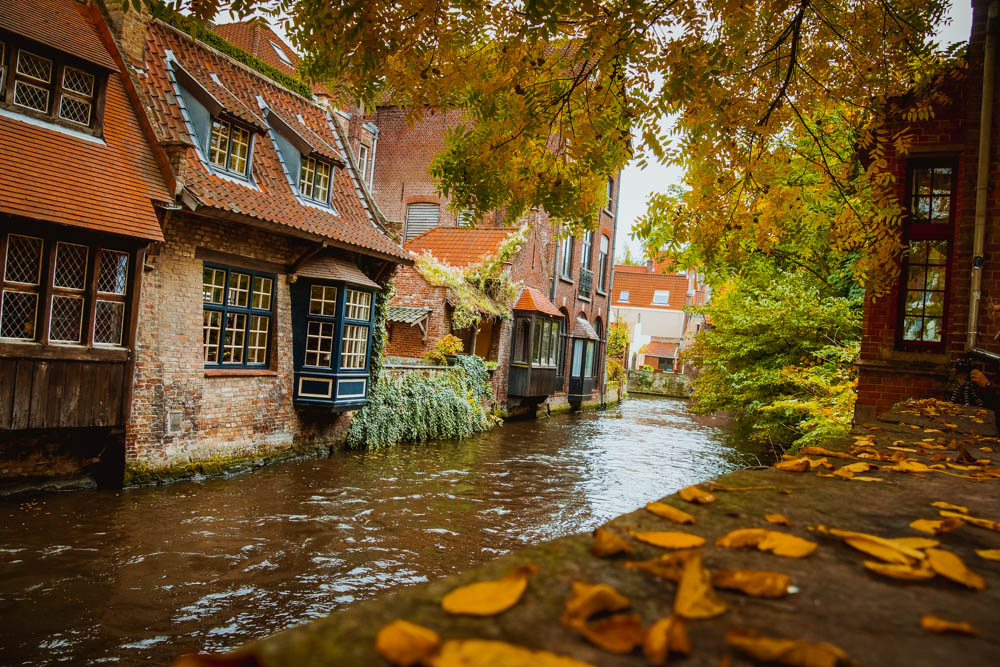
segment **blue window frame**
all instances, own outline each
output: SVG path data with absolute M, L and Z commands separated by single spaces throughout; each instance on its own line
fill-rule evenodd
M 295 370 L 294 399 L 300 405 L 329 406 L 342 409 L 355 409 L 367 401 L 375 295 L 373 291 L 340 282 L 300 279 L 292 287 L 293 330 Z
M 265 368 L 269 366 L 274 318 L 274 300 L 275 275 L 234 267 L 205 263 L 203 267 L 203 359 L 206 368 L 234 367 Z

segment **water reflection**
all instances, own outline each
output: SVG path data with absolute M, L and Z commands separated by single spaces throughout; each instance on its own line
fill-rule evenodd
M 291 462 L 245 475 L 122 492 L 80 492 L 0 504 L 0 655 L 9 663 L 167 662 L 182 651 L 227 649 L 388 590 L 443 576 L 528 544 L 584 530 L 681 487 L 741 466 L 756 453 L 730 446 L 723 421 L 690 416 L 681 400 L 633 398 L 618 410 L 511 424 L 469 440 L 400 447 L 376 453 L 344 453 L 328 459 Z

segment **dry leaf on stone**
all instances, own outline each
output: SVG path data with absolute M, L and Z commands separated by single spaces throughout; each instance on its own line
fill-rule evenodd
M 528 578 L 538 570 L 537 566 L 531 565 L 514 569 L 498 580 L 479 582 L 460 587 L 445 595 L 442 601 L 442 608 L 448 613 L 482 616 L 490 616 L 501 613 L 514 606 L 520 599 L 526 589 Z
M 969 510 L 968 507 L 954 504 L 943 501 L 936 501 L 931 503 L 931 506 L 940 509 L 949 510 L 966 514 L 968 514 Z
M 608 557 L 623 553 L 629 553 L 633 550 L 626 540 L 611 530 L 599 527 L 593 532 L 593 540 L 591 546 L 591 553 L 598 557 Z
M 817 543 L 778 531 L 753 529 L 738 529 L 718 538 L 715 542 L 715 546 L 731 548 L 754 547 L 761 551 L 768 551 L 780 556 L 799 558 L 807 556 L 815 550 Z
M 644 532 L 630 531 L 628 533 L 638 540 L 658 547 L 674 549 L 684 549 L 701 546 L 705 543 L 705 539 L 699 536 L 679 531 L 648 531 Z
M 865 560 L 863 565 L 868 569 L 878 574 L 895 579 L 911 581 L 928 580 L 934 578 L 935 573 L 926 561 L 918 561 L 914 564 L 907 564 L 889 563 L 877 561 L 869 561 Z
M 951 552 L 943 549 L 930 548 L 926 551 L 929 564 L 937 574 L 975 590 L 983 590 L 986 586 L 986 582 L 982 577 L 968 569 L 959 557 Z
M 571 595 L 566 599 L 564 612 L 560 621 L 566 626 L 574 629 L 578 622 L 585 622 L 592 616 L 600 612 L 614 612 L 626 609 L 630 606 L 630 601 L 610 586 L 605 584 L 597 584 L 593 585 L 582 582 L 573 582 Z
M 647 631 L 643 641 L 643 652 L 649 664 L 656 666 L 666 665 L 670 653 L 690 654 L 691 645 L 682 620 L 674 616 L 670 616 L 656 621 Z
M 977 549 L 976 552 L 980 557 L 989 560 L 1000 561 L 1000 549 Z
M 885 479 L 876 477 L 855 475 L 851 479 L 851 481 L 872 482 L 881 482 Z
M 907 459 L 900 461 L 896 466 L 888 466 L 883 469 L 890 470 L 899 472 L 918 473 L 930 472 L 932 469 L 925 464 L 911 459 Z
M 773 485 L 762 485 L 738 487 L 728 487 L 711 484 L 707 487 L 709 491 L 731 492 L 740 492 L 766 490 L 776 490 L 780 493 L 792 493 L 785 489 L 779 489 Z
M 868 463 L 861 461 L 863 462 L 857 462 L 843 466 L 837 470 L 839 471 L 847 471 L 853 473 L 858 473 L 865 472 L 869 471 L 872 467 L 872 465 Z
M 546 651 L 537 651 L 499 641 L 471 639 L 472 640 L 451 640 L 444 643 L 440 652 L 426 663 L 430 667 L 494 667 L 502 665 L 504 667 L 593 667 L 590 663 L 559 655 Z
M 939 633 L 952 633 L 963 634 L 971 636 L 979 636 L 978 630 L 968 622 L 958 622 L 948 621 L 929 614 L 924 614 L 921 618 L 921 629 Z
M 629 653 L 642 643 L 645 633 L 639 615 L 635 614 L 616 614 L 588 622 L 580 622 L 573 628 L 589 641 L 603 650 L 611 653 L 622 654 Z
M 790 581 L 790 577 L 783 573 L 771 571 L 755 570 L 720 570 L 712 572 L 711 583 L 715 588 L 737 590 L 750 596 L 772 598 L 782 597 L 787 594 Z
M 717 595 L 711 586 L 711 576 L 708 570 L 702 567 L 702 558 L 699 550 L 694 550 L 686 554 L 686 560 L 677 589 L 674 601 L 674 613 L 683 618 L 690 619 L 703 619 L 712 618 L 725 612 L 727 608 L 725 604 Z
M 940 541 L 929 538 L 921 537 L 902 537 L 898 538 L 888 538 L 892 543 L 912 549 L 920 550 L 935 547 L 940 545 Z
M 765 514 L 764 517 L 767 522 L 773 524 L 788 526 L 790 526 L 790 521 L 784 514 Z
M 733 630 L 726 634 L 724 643 L 761 662 L 772 662 L 795 667 L 837 667 L 856 664 L 840 648 L 824 642 L 813 642 L 765 637 L 759 637 L 745 631 Z
M 849 454 L 830 450 L 822 447 L 814 446 L 805 446 L 798 449 L 798 453 L 819 456 L 824 456 L 832 458 L 853 459 L 854 457 Z
M 400 619 L 388 624 L 380 629 L 376 637 L 375 644 L 375 651 L 392 664 L 404 667 L 420 663 L 432 655 L 440 644 L 440 636 L 431 629 Z
M 960 520 L 976 526 L 982 528 L 995 531 L 1000 531 L 1000 522 L 982 518 L 974 517 L 945 510 L 939 510 L 940 515 L 947 518 L 952 518 Z
M 913 529 L 933 535 L 938 535 L 952 530 L 963 524 L 962 520 L 955 518 L 950 518 L 943 520 L 919 519 L 912 522 L 908 525 Z
M 629 561 L 625 563 L 626 568 L 643 571 L 658 577 L 679 583 L 680 578 L 689 555 L 687 551 L 679 551 L 644 561 Z
M 891 539 L 854 531 L 849 531 L 837 529 L 827 529 L 820 526 L 819 531 L 840 538 L 851 547 L 887 562 L 907 565 L 916 560 L 921 560 L 925 558 L 924 553 L 917 549 L 912 548 L 903 543 L 897 542 Z
M 652 513 L 679 524 L 691 524 L 695 523 L 695 518 L 690 514 L 665 503 L 659 502 L 648 503 L 645 508 Z
M 692 485 L 681 489 L 678 493 L 681 499 L 691 503 L 702 504 L 708 504 L 716 501 L 716 496 L 703 490 L 696 485 Z

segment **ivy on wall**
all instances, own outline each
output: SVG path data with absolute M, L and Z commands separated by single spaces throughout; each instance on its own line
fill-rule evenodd
M 152 17 L 160 20 L 221 52 L 225 55 L 243 64 L 291 91 L 311 100 L 313 96 L 311 89 L 306 83 L 281 71 L 222 38 L 198 21 L 190 17 L 182 15 L 159 1 L 152 1 L 149 5 Z
M 438 375 L 428 376 L 416 371 L 406 373 L 401 379 L 382 374 L 370 392 L 368 403 L 354 415 L 347 440 L 348 446 L 372 450 L 406 441 L 416 442 L 434 439 L 460 439 L 488 429 L 494 422 L 483 408 L 482 401 L 490 395 L 487 369 L 482 359 L 471 354 L 458 357 L 457 365 Z

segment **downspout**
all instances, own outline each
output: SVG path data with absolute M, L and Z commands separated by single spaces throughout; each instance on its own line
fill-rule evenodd
M 973 265 L 971 275 L 971 286 L 966 349 L 970 350 L 976 347 L 978 340 L 979 316 L 981 301 L 982 269 L 983 271 L 990 169 L 990 150 L 993 102 L 995 85 L 997 13 L 1000 2 L 994 0 L 989 5 L 985 41 L 978 155 L 974 235 L 973 240 Z
M 621 171 L 619 171 L 615 191 L 615 204 L 609 254 L 610 274 L 607 295 L 607 307 L 606 320 L 608 324 L 604 328 L 605 341 L 607 340 L 611 325 L 611 311 L 613 295 L 615 256 L 615 244 L 617 233 L 617 229 L 621 188 Z M 606 356 L 607 346 L 605 342 L 604 347 L 604 364 L 602 364 L 601 383 L 601 408 L 606 407 L 605 397 L 606 369 Z M 625 368 L 625 378 L 622 382 L 627 382 L 627 360 L 622 360 Z M 623 388 L 619 385 L 619 405 Z

